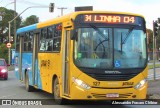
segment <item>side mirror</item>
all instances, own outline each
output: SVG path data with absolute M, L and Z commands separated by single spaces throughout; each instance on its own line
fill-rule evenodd
M 77 37 L 78 33 L 77 30 L 71 30 L 70 35 L 71 40 L 77 40 L 77 39 L 78 35 Z

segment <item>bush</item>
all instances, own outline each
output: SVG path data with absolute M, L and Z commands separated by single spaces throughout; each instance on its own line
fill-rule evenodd
M 0 58 L 4 58 L 8 64 L 8 47 L 7 49 L 6 44 L 2 43 L 1 45 L 0 43 Z
M 0 58 L 4 58 L 8 64 L 8 47 L 7 49 L 6 44 L 2 43 L 0 45 Z M 14 44 L 11 48 L 11 49 L 14 48 Z

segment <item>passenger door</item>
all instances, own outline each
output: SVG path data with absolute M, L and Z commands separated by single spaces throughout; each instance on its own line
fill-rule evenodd
M 24 37 L 22 36 L 20 36 L 19 50 L 19 56 L 18 54 L 19 59 L 18 63 L 19 73 L 19 80 L 23 81 L 22 72 L 22 59 L 23 47 Z
M 69 58 L 70 52 L 70 31 L 69 30 L 65 30 L 64 38 L 63 51 L 63 70 L 62 74 L 63 80 L 62 79 L 63 83 L 62 81 L 63 85 L 63 88 L 62 86 L 63 90 L 63 95 L 69 95 L 70 93 L 70 85 L 69 87 L 70 82 L 70 78 L 68 77 L 70 77 L 70 73 L 69 60 L 70 56 Z
M 33 51 L 32 60 L 32 77 L 33 85 L 38 85 L 38 52 L 39 40 L 38 42 L 39 38 L 38 40 L 39 36 L 39 32 L 35 32 L 33 38 L 33 48 L 32 53 Z

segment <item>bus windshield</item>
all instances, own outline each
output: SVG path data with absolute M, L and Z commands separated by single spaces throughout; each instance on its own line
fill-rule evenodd
M 74 59 L 76 66 L 80 67 L 91 68 L 114 69 L 112 68 L 143 68 L 146 64 L 147 57 L 146 52 L 146 35 L 144 31 L 140 29 L 130 28 L 115 28 L 97 27 L 89 26 L 91 27 L 79 28 L 78 29 L 77 38 L 74 43 Z

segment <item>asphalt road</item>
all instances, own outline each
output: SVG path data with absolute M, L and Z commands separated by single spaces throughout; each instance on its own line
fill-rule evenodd
M 149 80 L 153 80 L 154 76 L 155 73 L 156 79 L 160 79 L 160 68 L 155 68 L 155 70 L 153 69 L 149 69 L 148 72 L 148 78 Z
M 25 89 L 25 88 L 24 84 L 20 82 L 15 78 L 13 70 L 9 72 L 9 77 L 7 81 L 0 79 L 0 99 L 7 100 L 10 99 L 53 99 L 52 95 L 43 91 L 36 90 L 33 92 L 27 92 Z M 53 105 L 31 106 L 18 106 L 20 105 L 9 106 L 7 105 L 3 106 L 1 104 L 0 108 L 91 108 L 98 108 L 96 107 L 105 108 L 111 108 L 115 107 L 122 108 L 149 108 L 154 106 L 154 108 L 159 108 L 160 106 L 160 105 L 108 105 L 111 103 L 107 102 L 99 102 L 81 101 L 75 101 L 71 102 L 67 105 L 57 105 L 52 101 L 54 100 L 47 100 L 47 104 L 51 104 Z M 1 101 L 3 100 L 0 100 Z

